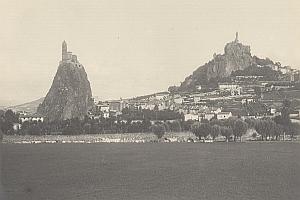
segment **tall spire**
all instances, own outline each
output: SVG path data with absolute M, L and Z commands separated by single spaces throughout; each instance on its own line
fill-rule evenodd
M 236 32 L 235 41 L 236 43 L 239 42 L 238 37 L 238 32 Z

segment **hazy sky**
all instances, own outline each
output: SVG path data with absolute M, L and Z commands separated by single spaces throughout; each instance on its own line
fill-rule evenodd
M 0 70 L 0 99 L 16 103 L 21 103 L 36 99 L 45 95 L 50 87 L 61 57 L 61 44 L 63 40 L 67 41 L 69 50 L 78 55 L 79 61 L 84 65 L 91 83 L 93 95 L 106 99 L 129 97 L 166 90 L 170 85 L 179 85 L 182 80 L 199 66 L 210 60 L 214 52 L 223 53 L 224 45 L 228 42 L 234 40 L 235 32 L 239 32 L 241 43 L 251 45 L 252 54 L 264 57 L 268 57 L 285 65 L 289 65 L 300 69 L 300 4 L 298 0 L 253 0 L 249 1 L 239 0 L 188 0 L 177 1 L 173 0 L 74 0 L 67 1 L 59 0 L 40 1 L 36 0 L 0 0 Z

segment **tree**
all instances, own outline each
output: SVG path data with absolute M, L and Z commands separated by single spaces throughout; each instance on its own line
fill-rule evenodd
M 151 128 L 152 132 L 156 135 L 158 139 L 161 139 L 165 133 L 165 126 L 162 124 L 154 124 L 156 125 L 152 125 Z
M 284 120 L 288 121 L 290 120 L 289 115 L 291 111 L 291 101 L 286 99 L 283 101 L 283 107 L 281 111 L 281 115 L 283 119 Z
M 151 124 L 150 120 L 146 119 L 143 119 L 142 124 L 142 132 L 149 132 L 149 128 L 151 125 Z
M 225 126 L 229 127 L 233 129 L 234 128 L 234 124 L 236 120 L 234 117 L 230 117 L 224 121 L 224 126 Z
M 192 125 L 192 129 L 191 129 L 194 135 L 200 139 L 198 140 L 201 140 L 203 136 L 204 138 L 204 139 L 209 135 L 211 131 L 211 127 L 209 123 L 201 123 L 197 122 Z
M 66 124 L 62 132 L 63 132 L 64 135 L 77 135 L 82 133 L 82 129 L 81 124 L 79 118 L 73 118 L 69 120 L 66 120 Z
M 178 91 L 178 87 L 174 86 L 170 86 L 168 89 L 168 91 L 172 94 L 177 92 Z
M 286 99 L 287 100 L 284 100 L 282 109 L 281 110 L 281 116 L 277 117 L 275 120 L 275 122 L 282 125 L 284 129 L 284 132 L 288 132 L 290 129 L 291 124 L 290 113 L 292 109 L 291 105 L 291 101 L 290 101 Z
M 94 120 L 91 121 L 91 126 L 90 133 L 92 134 L 96 134 L 100 133 L 100 127 L 98 122 Z
M 195 122 L 195 123 L 191 125 L 191 131 L 197 138 L 198 136 L 201 141 L 201 136 L 199 132 L 200 132 L 199 129 L 199 122 Z
M 13 112 L 13 111 L 9 109 L 9 110 L 6 111 L 4 115 L 5 119 L 7 122 L 16 123 L 19 121 L 18 116 L 18 115 Z
M 270 119 L 264 119 L 260 120 L 257 120 L 256 126 L 255 128 L 257 132 L 261 135 L 262 139 L 263 140 L 267 140 L 276 135 L 277 134 L 276 129 L 278 129 L 278 127 L 274 121 Z
M 265 126 L 266 130 L 266 140 L 273 138 L 274 138 L 276 129 L 277 129 L 277 125 L 276 124 L 273 120 L 269 119 L 267 119 L 266 122 Z
M 182 123 L 182 127 L 184 131 L 192 131 L 192 127 L 194 123 L 194 121 L 192 120 L 186 120 L 188 121 L 183 121 Z
M 278 140 L 280 139 L 280 137 L 283 133 L 283 129 L 282 125 L 278 124 L 276 124 L 276 127 L 278 128 L 275 128 L 274 133 L 275 139 Z
M 221 127 L 220 131 L 222 136 L 224 136 L 225 137 L 227 142 L 228 142 L 230 137 L 231 137 L 232 134 L 233 136 L 233 132 L 232 128 L 228 127 Z
M 221 134 L 220 126 L 215 124 L 215 126 L 214 124 L 211 128 L 211 133 L 210 133 L 214 141 L 215 139 L 215 138 Z
M 300 124 L 298 123 L 291 123 L 290 132 L 291 139 L 293 140 L 295 135 L 299 135 L 300 131 Z
M 171 131 L 170 126 L 169 124 L 165 122 L 164 124 L 163 122 L 163 124 L 165 128 L 165 132 L 170 132 Z
M 2 142 L 3 138 L 3 134 L 1 126 L 0 127 L 0 144 Z
M 210 123 L 212 127 L 214 125 L 224 126 L 224 124 L 222 120 L 214 119 L 215 118 L 211 119 Z
M 263 120 L 257 120 L 256 125 L 255 123 L 255 128 L 257 132 L 261 135 L 261 138 L 263 141 L 266 135 L 265 125 L 265 121 Z
M 83 125 L 83 130 L 84 134 L 91 134 L 91 124 L 87 122 L 86 121 Z
M 238 136 L 240 138 L 240 142 L 241 140 L 242 135 L 245 135 L 247 131 L 248 127 L 247 123 L 239 119 L 240 120 L 236 120 L 234 123 L 233 129 L 234 139 L 235 141 Z
M 181 125 L 179 121 L 177 120 L 175 121 L 174 121 L 169 124 L 170 126 L 170 130 L 173 132 L 180 132 L 181 130 Z
M 37 123 L 31 123 L 29 127 L 28 131 L 30 135 L 41 135 L 42 133 L 42 131 L 40 125 Z
M 17 115 L 11 110 L 7 110 L 4 114 L 4 121 L 2 127 L 2 131 L 3 129 L 4 134 L 8 134 L 13 133 L 13 125 L 14 123 L 18 123 L 19 119 L 18 120 L 18 115 Z
M 129 114 L 130 112 L 130 111 L 128 107 L 126 107 L 122 109 L 122 114 L 125 115 Z
M 258 120 L 254 119 L 248 119 L 250 118 L 246 119 L 245 118 L 245 122 L 248 124 L 248 128 L 255 128 L 256 122 Z

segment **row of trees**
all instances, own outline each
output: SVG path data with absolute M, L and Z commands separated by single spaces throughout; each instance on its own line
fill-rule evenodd
M 66 120 L 59 120 L 50 122 L 46 121 L 26 121 L 22 123 L 21 129 L 18 130 L 18 126 L 13 125 L 20 123 L 18 114 L 10 110 L 5 111 L 0 111 L 0 126 L 3 133 L 7 134 L 34 135 L 57 134 L 73 135 L 82 134 L 116 133 L 124 133 L 151 132 L 151 121 L 165 121 L 166 131 L 181 131 L 181 123 L 183 116 L 176 112 L 167 110 L 161 111 L 139 110 L 133 110 L 125 109 L 122 115 L 117 117 L 94 119 L 86 116 L 84 119 L 75 118 Z M 175 123 L 166 121 L 173 121 L 174 119 Z
M 232 137 L 235 142 L 239 138 L 241 141 L 242 136 L 245 135 L 248 129 L 252 129 L 256 130 L 257 134 L 254 134 L 255 137 L 259 136 L 261 140 L 280 140 L 282 135 L 284 140 L 285 135 L 289 135 L 293 139 L 295 135 L 298 135 L 300 131 L 300 127 L 299 123 L 292 123 L 290 118 L 290 114 L 293 109 L 291 101 L 287 100 L 284 100 L 281 111 L 281 115 L 277 116 L 272 119 L 271 118 L 255 119 L 247 119 L 244 121 L 241 119 L 230 118 L 226 120 L 218 120 L 214 119 L 210 121 L 197 122 L 191 125 L 191 131 L 200 139 L 205 138 L 210 135 L 213 139 L 221 135 L 225 137 L 227 141 Z
M 217 136 L 224 136 L 228 142 L 232 138 L 235 142 L 238 138 L 241 141 L 242 136 L 246 134 L 248 129 L 252 129 L 257 132 L 251 136 L 255 138 L 259 137 L 261 141 L 262 140 L 280 140 L 280 138 L 286 136 L 284 135 L 289 135 L 293 139 L 295 135 L 298 135 L 300 130 L 300 126 L 298 123 L 294 123 L 284 124 L 276 123 L 277 118 L 273 119 L 268 118 L 262 119 L 247 119 L 244 121 L 241 119 L 230 118 L 226 120 L 213 120 L 209 122 L 197 122 L 193 124 L 191 130 L 200 140 L 208 137 L 209 135 L 214 141 Z
M 114 117 L 110 118 L 93 119 L 86 117 L 82 120 L 75 118 L 67 120 L 63 120 L 50 122 L 44 121 L 27 121 L 23 122 L 20 129 L 14 129 L 12 125 L 17 124 L 18 120 L 9 120 L 3 115 L 0 125 L 3 132 L 8 135 L 12 134 L 27 135 L 44 135 L 53 134 L 74 135 L 84 134 L 119 133 L 144 133 L 153 131 L 153 129 L 151 121 L 147 119 L 139 120 L 133 120 L 129 119 L 125 121 L 126 120 L 121 120 Z M 182 131 L 182 124 L 181 120 L 172 120 L 168 121 L 157 121 L 155 125 L 164 125 L 164 132 L 177 132 Z M 9 113 L 13 113 L 12 111 L 6 111 Z
M 193 124 L 191 130 L 199 139 L 199 140 L 207 138 L 209 136 L 214 140 L 216 139 L 215 138 L 221 135 L 225 137 L 228 142 L 230 138 L 233 134 L 234 138 L 234 142 L 235 141 L 239 138 L 241 140 L 242 135 L 245 135 L 248 129 L 248 124 L 242 120 L 240 119 L 235 120 L 231 119 L 229 119 L 224 121 L 216 120 L 212 120 L 212 121 L 208 123 L 208 122 L 205 123 L 197 122 Z

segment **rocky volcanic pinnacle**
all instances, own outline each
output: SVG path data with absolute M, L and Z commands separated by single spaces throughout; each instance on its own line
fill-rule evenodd
M 182 83 L 179 89 L 184 90 L 188 88 L 192 85 L 196 85 L 198 84 L 203 85 L 208 84 L 211 78 L 217 78 L 217 79 L 229 76 L 232 71 L 240 70 L 244 69 L 256 63 L 255 63 L 255 59 L 251 56 L 250 47 L 243 44 L 239 42 L 238 37 L 238 32 L 234 41 L 227 43 L 224 49 L 224 54 L 214 54 L 213 59 L 207 63 L 195 70 L 192 75 L 186 78 Z
M 40 104 L 37 110 L 37 113 L 44 115 L 48 121 L 69 119 L 77 117 L 82 118 L 86 115 L 89 108 L 93 105 L 91 87 L 87 75 L 83 66 L 77 61 L 77 57 L 71 54 L 71 52 L 67 52 L 65 41 L 63 44 L 62 61 L 61 61 L 53 81 L 52 85 L 45 98 L 42 104 Z

